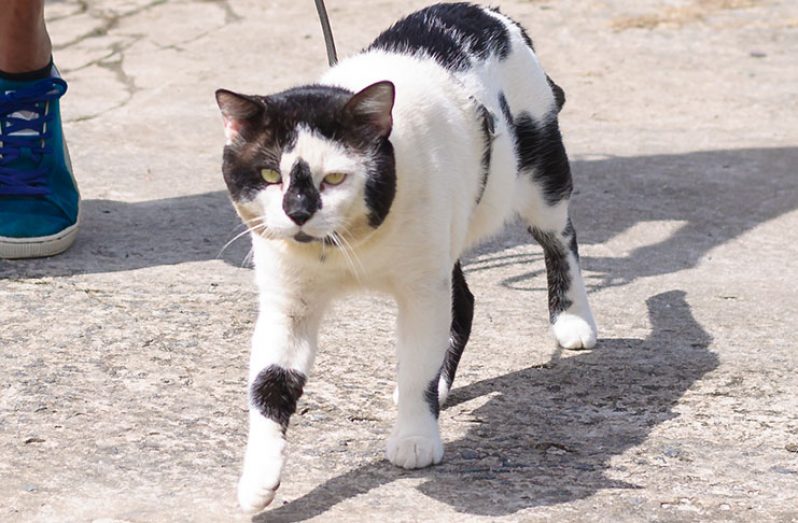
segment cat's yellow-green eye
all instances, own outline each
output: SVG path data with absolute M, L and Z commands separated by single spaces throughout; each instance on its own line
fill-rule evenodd
M 338 172 L 334 172 L 326 175 L 323 180 L 325 184 L 333 186 L 341 184 L 345 179 L 347 175 L 346 173 Z
M 263 168 L 265 169 L 261 169 L 261 175 L 264 180 L 269 184 L 276 184 L 281 183 L 282 179 L 280 173 L 273 169 Z

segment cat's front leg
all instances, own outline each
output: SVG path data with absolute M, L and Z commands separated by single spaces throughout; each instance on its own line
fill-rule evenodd
M 302 394 L 304 385 L 315 355 L 320 311 L 300 299 L 295 305 L 287 305 L 285 301 L 277 305 L 268 304 L 262 305 L 252 342 L 248 391 L 249 403 L 249 432 L 242 474 L 238 486 L 238 501 L 242 509 L 248 512 L 255 512 L 263 509 L 272 501 L 279 486 L 286 453 L 285 435 L 291 415 L 295 412 L 298 399 Z
M 397 352 L 398 360 L 398 419 L 387 444 L 386 457 L 395 465 L 410 469 L 425 467 L 440 462 L 444 453 L 438 426 L 438 387 L 439 375 L 447 347 L 448 332 L 451 321 L 451 282 L 446 278 L 420 288 L 415 292 L 407 292 L 399 299 Z

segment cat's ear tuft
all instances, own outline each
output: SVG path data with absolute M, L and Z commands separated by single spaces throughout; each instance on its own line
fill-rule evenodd
M 236 138 L 243 134 L 257 122 L 261 119 L 265 109 L 265 105 L 262 100 L 256 97 L 238 94 L 228 90 L 222 89 L 218 89 L 215 94 L 216 100 L 223 116 L 226 139 L 228 144 L 232 143 Z
M 395 96 L 395 88 L 393 83 L 389 81 L 381 81 L 368 86 L 357 93 L 346 103 L 345 110 L 357 120 L 368 124 L 376 133 L 376 137 L 387 138 L 390 134 L 393 124 L 392 113 Z

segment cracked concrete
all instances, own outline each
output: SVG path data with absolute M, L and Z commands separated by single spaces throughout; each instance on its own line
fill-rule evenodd
M 392 303 L 379 296 L 354 297 L 335 307 L 321 334 L 322 349 L 289 432 L 291 454 L 275 505 L 254 521 L 798 521 L 798 355 L 795 338 L 798 225 L 798 94 L 798 9 L 794 2 L 769 0 L 592 1 L 511 0 L 500 6 L 527 26 L 546 69 L 569 96 L 561 121 L 576 177 L 574 212 L 585 275 L 601 332 L 596 350 L 576 352 L 555 350 L 548 336 L 543 262 L 540 250 L 517 226 L 471 255 L 463 266 L 477 301 L 474 333 L 441 423 L 447 452 L 440 467 L 412 472 L 395 469 L 382 459 L 384 441 L 393 419 Z M 313 2 L 237 0 L 61 1 L 46 4 L 57 62 L 71 86 L 62 104 L 70 148 L 84 199 L 82 231 L 73 249 L 52 259 L 0 263 L 0 521 L 251 521 L 236 510 L 234 488 L 245 440 L 245 375 L 256 301 L 245 238 L 223 246 L 241 230 L 225 195 L 219 168 L 222 132 L 212 92 L 219 87 L 264 94 L 319 77 L 327 63 Z M 425 2 L 342 0 L 328 4 L 340 56 L 355 52 L 402 14 Z

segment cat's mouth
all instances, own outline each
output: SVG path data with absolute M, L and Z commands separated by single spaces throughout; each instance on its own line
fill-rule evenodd
M 328 236 L 323 238 L 319 238 L 312 236 L 301 231 L 296 234 L 293 237 L 294 240 L 300 243 L 321 242 L 326 245 L 333 246 L 336 245 L 332 238 Z
M 318 241 L 318 238 L 316 238 L 305 233 L 300 231 L 296 234 L 293 237 L 295 241 L 302 243 L 308 243 L 312 241 Z

